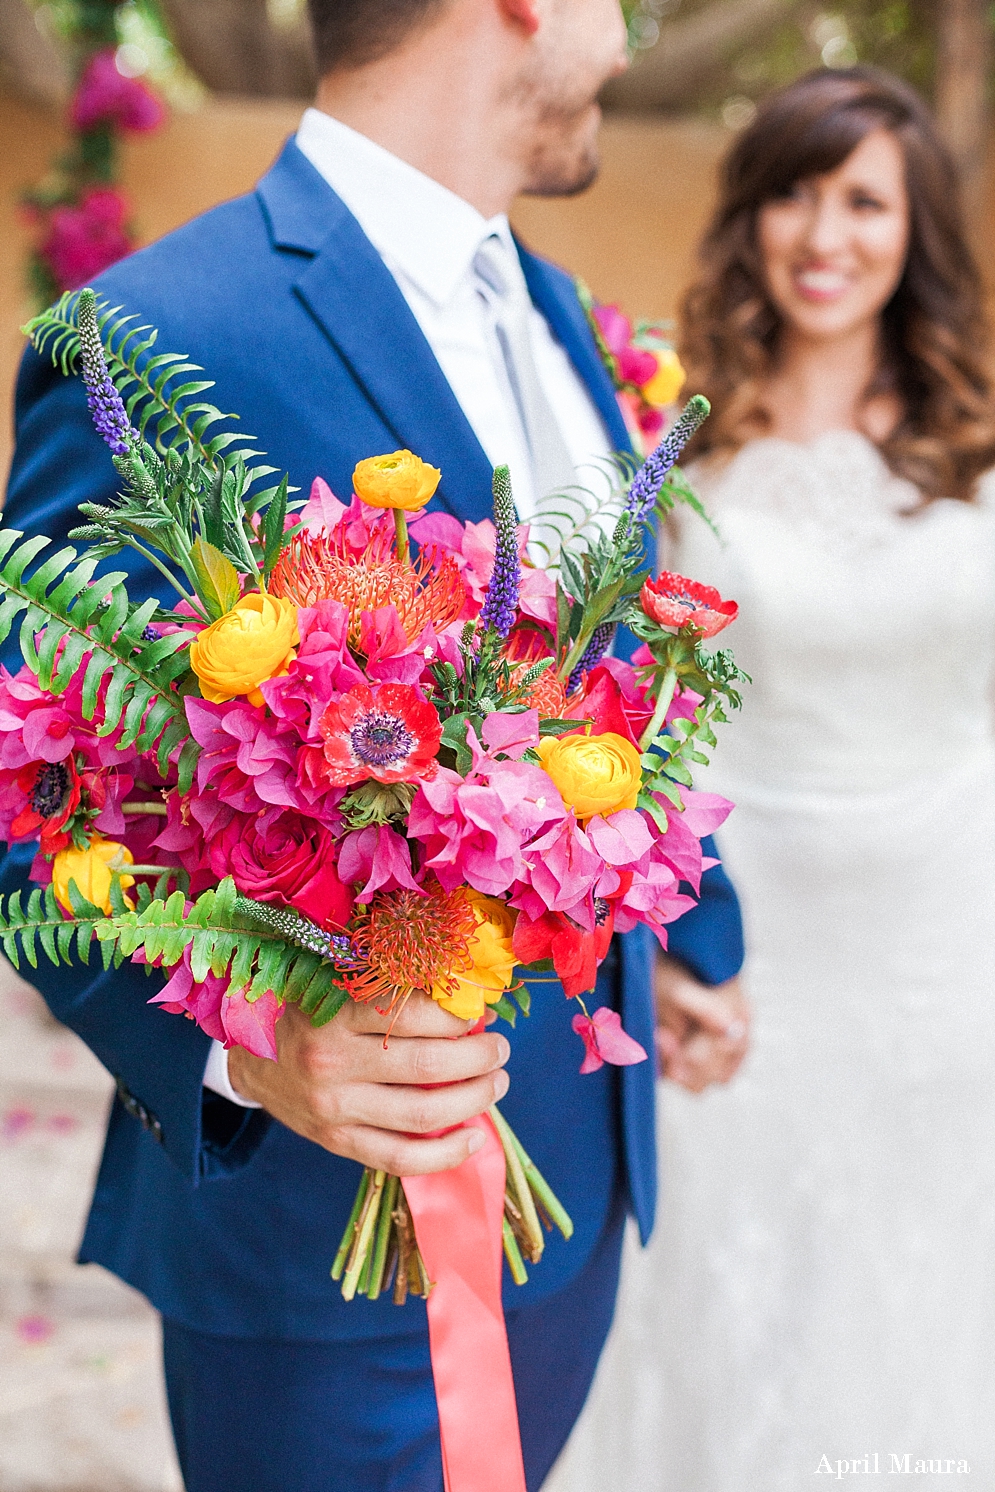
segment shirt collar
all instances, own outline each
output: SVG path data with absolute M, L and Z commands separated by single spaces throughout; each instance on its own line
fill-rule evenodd
M 379 253 L 406 276 L 426 296 L 440 308 L 449 302 L 468 272 L 481 242 L 494 233 L 515 249 L 506 214 L 487 220 L 464 199 L 363 135 L 323 112 L 311 107 L 303 115 L 295 143 L 349 209 Z

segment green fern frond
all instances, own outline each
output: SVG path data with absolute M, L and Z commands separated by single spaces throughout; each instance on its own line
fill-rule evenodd
M 234 446 L 247 465 L 263 453 L 247 449 L 255 437 L 227 429 L 207 434 L 216 425 L 238 419 L 237 415 L 227 414 L 199 397 L 214 386 L 214 381 L 190 376 L 204 371 L 181 354 L 154 352 L 159 332 L 150 325 L 136 325 L 137 317 L 98 299 L 98 321 L 110 374 L 124 401 L 128 416 L 143 437 L 151 441 L 160 454 L 187 446 L 205 463 L 215 468 L 234 455 Z M 79 292 L 66 292 L 56 304 L 33 318 L 23 329 L 39 354 L 48 354 L 66 376 L 75 372 L 80 349 L 75 310 Z
M 122 571 L 91 581 L 98 562 L 92 554 L 76 564 L 77 552 L 70 546 L 56 551 L 26 577 L 25 570 L 51 541 L 41 536 L 19 543 L 21 532 L 0 528 L 0 644 L 5 640 L 19 615 L 21 654 L 42 688 L 58 696 L 67 689 L 89 654 L 82 682 L 82 707 L 86 720 L 96 718 L 102 686 L 106 684 L 97 735 L 110 735 L 123 723 L 122 747 L 134 746 L 141 753 L 156 749 L 160 768 L 164 772 L 171 754 L 181 745 L 184 750 L 181 778 L 190 783 L 196 752 L 176 685 L 188 675 L 187 634 L 180 632 L 152 640 L 142 636 L 158 606 L 154 598 L 138 607 L 129 602 Z
M 626 488 L 635 466 L 634 458 L 626 453 L 619 453 L 590 464 L 605 486 L 601 492 L 580 483 L 544 498 L 530 521 L 530 550 L 540 555 L 544 566 L 555 568 L 563 552 L 582 553 L 592 548 L 602 535 L 611 533 L 623 508 Z
M 200 896 L 188 911 L 182 889 L 165 898 L 146 899 L 138 909 L 127 909 L 118 890 L 112 894 L 112 916 L 83 899 L 73 882 L 69 888 L 74 913 L 68 917 L 58 902 L 52 887 L 33 890 L 24 909 L 20 891 L 8 898 L 5 910 L 0 897 L 0 946 L 16 969 L 22 956 L 37 968 L 38 945 L 54 964 L 72 964 L 73 955 L 87 963 L 94 938 L 99 946 L 106 967 L 118 966 L 141 948 L 149 963 L 160 962 L 166 969 L 178 964 L 188 948 L 193 979 L 203 981 L 210 972 L 221 978 L 228 976 L 230 993 L 243 991 L 250 1002 L 271 990 L 288 1002 L 299 1003 L 317 1026 L 330 1020 L 349 998 L 333 958 L 314 951 L 322 944 L 333 951 L 334 945 L 318 926 L 293 914 L 270 926 L 272 908 L 239 896 L 230 878 Z

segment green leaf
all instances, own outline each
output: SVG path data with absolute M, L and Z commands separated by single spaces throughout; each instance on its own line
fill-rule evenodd
M 229 559 L 211 543 L 198 536 L 193 543 L 191 555 L 198 596 L 205 606 L 212 620 L 218 619 L 232 609 L 240 598 L 241 590 L 238 573 Z
M 264 544 L 264 574 L 267 581 L 278 560 L 285 541 L 284 528 L 287 514 L 288 492 L 288 478 L 284 476 L 274 496 L 266 509 L 262 524 L 262 529 Z
M 516 1006 L 503 994 L 498 1001 L 489 1004 L 489 1009 L 495 1012 L 500 1019 L 504 1019 L 513 1027 L 515 1026 L 518 1012 Z
M 442 743 L 454 751 L 456 758 L 456 771 L 464 777 L 472 770 L 473 757 L 467 742 L 468 721 L 469 717 L 465 714 L 457 714 L 449 717 L 444 723 L 442 733 Z

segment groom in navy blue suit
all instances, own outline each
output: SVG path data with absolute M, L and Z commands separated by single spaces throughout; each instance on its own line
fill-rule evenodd
M 376 1012 L 353 1005 L 319 1033 L 291 1006 L 278 1024 L 279 1063 L 265 1063 L 235 1048 L 226 1074 L 204 1086 L 212 1044 L 199 1028 L 146 1003 L 159 985 L 128 964 L 120 971 L 39 969 L 35 979 L 55 1014 L 83 1037 L 118 1081 L 105 1151 L 80 1258 L 102 1264 L 146 1294 L 162 1313 L 170 1409 L 188 1492 L 441 1492 L 442 1472 L 423 1303 L 344 1302 L 327 1274 L 364 1162 L 405 1174 L 445 1169 L 464 1158 L 473 1130 L 420 1139 L 483 1111 L 496 1098 L 573 1216 L 577 1233 L 568 1245 L 554 1235 L 527 1286 L 505 1290 L 529 1491 L 537 1492 L 583 1403 L 612 1316 L 624 1217 L 634 1213 L 644 1239 L 652 1226 L 656 1182 L 652 1063 L 580 1077 L 569 1007 L 546 986 L 535 989 L 532 1017 L 512 1032 L 446 1039 L 464 1028 L 427 999 L 411 1001 L 385 1054 Z M 406 272 L 403 231 L 396 256 L 379 250 L 310 156 L 291 141 L 254 193 L 218 208 L 103 275 L 98 294 L 160 328 L 159 350 L 185 352 L 216 378 L 215 402 L 238 412 L 275 464 L 305 488 L 317 472 L 347 498 L 356 460 L 405 445 L 443 470 L 438 502 L 463 521 L 489 514 L 491 460 L 468 413 L 480 388 Z M 625 61 L 618 0 L 311 0 L 323 80 L 318 109 L 354 132 L 353 186 L 360 194 L 373 140 L 383 167 L 425 198 L 445 187 L 455 235 L 477 215 L 482 233 L 501 239 L 502 214 L 518 191 L 554 194 L 582 189 L 596 171 L 597 90 Z M 60 540 L 77 521 L 77 503 L 107 499 L 117 482 L 106 451 L 90 427 L 82 386 L 28 351 L 17 390 L 18 438 L 4 522 Z M 742 957 L 738 905 L 721 869 L 705 874 L 700 905 L 671 929 L 671 957 L 657 967 L 658 993 L 672 1030 L 667 1051 L 690 1086 L 729 1075 L 743 1047 L 734 979 Z M 509 241 L 531 300 L 538 371 L 560 423 L 571 402 L 609 450 L 629 445 L 613 393 L 568 276 Z M 621 1010 L 626 1030 L 653 1051 L 652 940 L 636 932 L 614 942 L 594 999 Z M 0 891 L 25 884 L 30 855 L 15 847 L 3 862 Z M 160 589 L 155 571 L 133 565 L 134 597 Z

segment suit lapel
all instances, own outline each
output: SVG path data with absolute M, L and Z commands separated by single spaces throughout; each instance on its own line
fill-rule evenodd
M 462 521 L 479 521 L 492 513 L 491 465 L 395 280 L 351 213 L 291 141 L 259 189 L 276 246 L 308 254 L 293 289 L 344 359 L 361 388 L 397 441 L 443 471 L 437 498 Z
M 397 442 L 443 470 L 438 499 L 462 521 L 477 521 L 491 514 L 491 465 L 395 280 L 346 206 L 291 140 L 256 190 L 277 249 L 299 253 L 303 261 L 293 290 L 338 351 Z M 610 378 L 604 368 L 573 286 L 567 274 L 518 246 L 530 296 L 563 345 L 600 412 L 615 449 L 632 449 Z
M 526 280 L 533 302 L 545 317 L 566 351 L 601 414 L 614 449 L 628 452 L 632 450 L 631 440 L 619 407 L 614 386 L 602 362 L 572 281 L 564 271 L 528 251 L 519 243 L 519 253 Z

